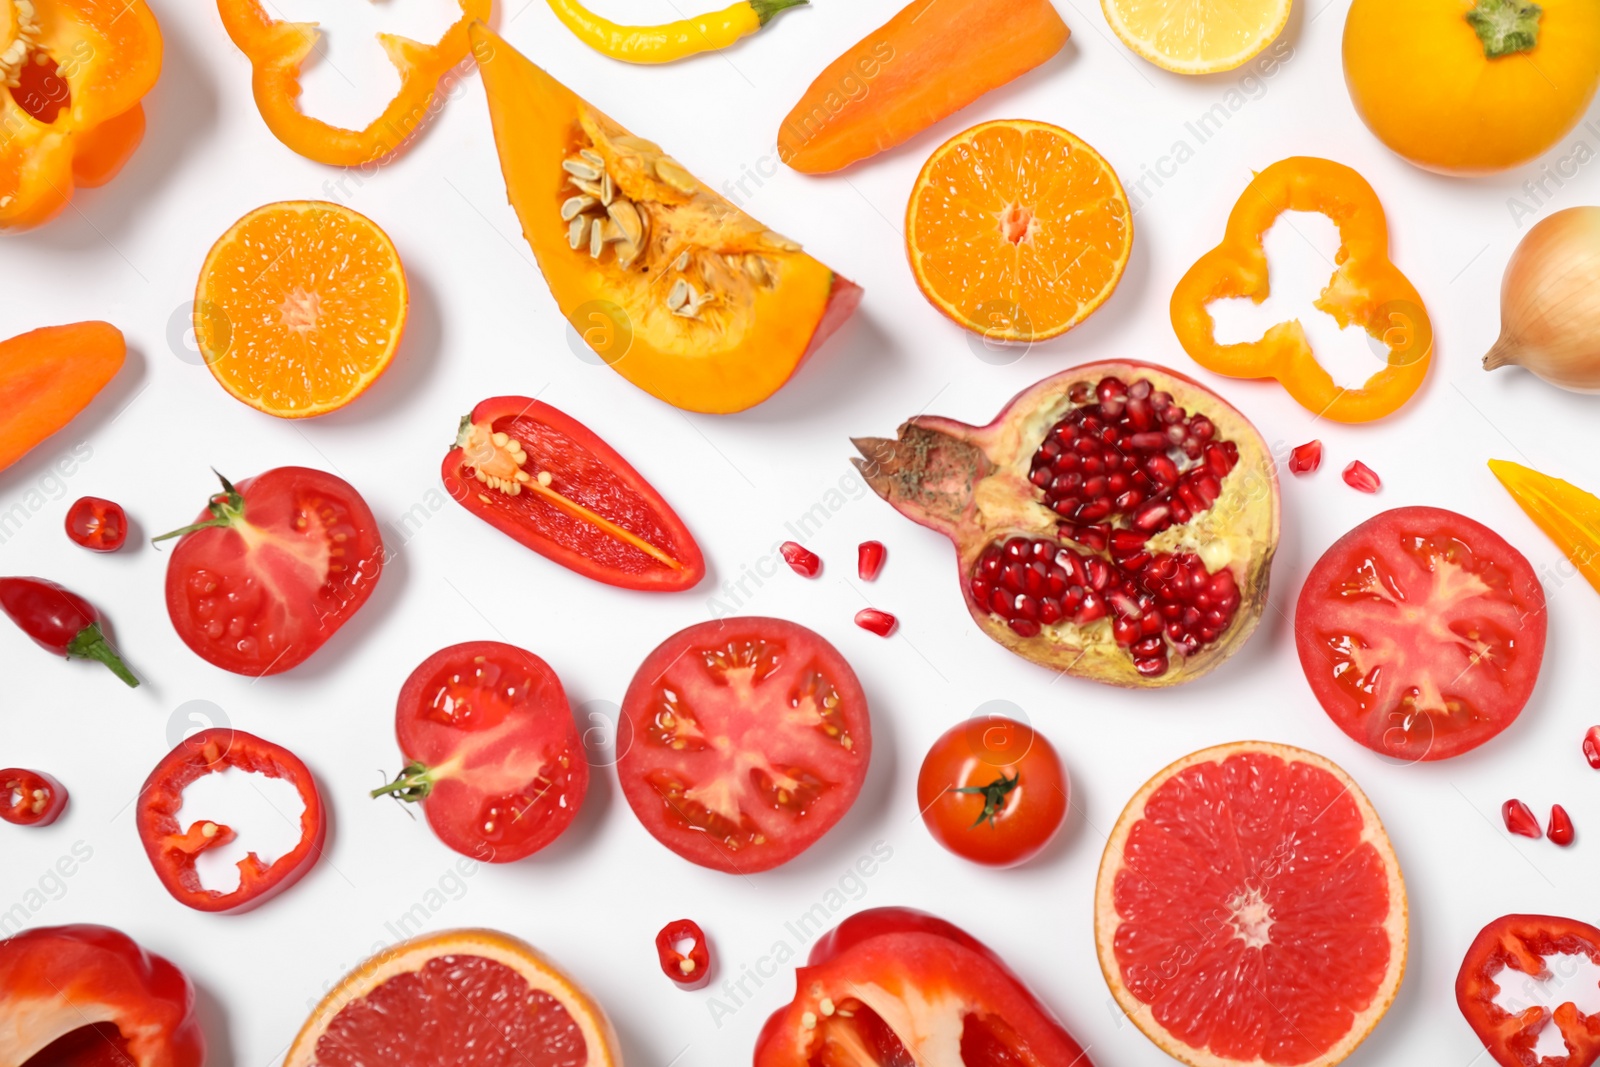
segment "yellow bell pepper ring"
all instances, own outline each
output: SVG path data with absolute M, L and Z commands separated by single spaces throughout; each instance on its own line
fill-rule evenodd
M 789 8 L 806 4 L 810 0 L 742 0 L 718 12 L 654 26 L 635 26 L 621 25 L 596 15 L 577 0 L 549 0 L 550 6 L 560 21 L 582 41 L 597 51 L 613 59 L 639 64 L 663 64 L 704 52 L 723 49 L 760 30 L 778 13 Z
M 468 26 L 491 17 L 493 0 L 458 0 L 462 15 L 432 47 L 398 35 L 380 34 L 379 39 L 400 76 L 401 88 L 379 117 L 362 130 L 346 130 L 305 114 L 298 106 L 301 66 L 320 36 L 314 23 L 295 23 L 272 18 L 258 0 L 217 0 L 224 27 L 235 44 L 252 64 L 252 88 L 257 107 L 270 131 L 287 147 L 313 161 L 336 166 L 358 166 L 382 159 L 399 151 L 430 112 L 440 79 L 469 56 Z
M 1276 163 L 1256 175 L 1232 210 L 1222 242 L 1193 265 L 1174 290 L 1169 308 L 1174 329 L 1185 350 L 1201 366 L 1228 377 L 1277 379 L 1297 402 L 1318 416 L 1345 423 L 1367 422 L 1393 413 L 1413 396 L 1427 375 L 1434 345 L 1431 321 L 1416 288 L 1390 260 L 1386 213 L 1371 186 L 1352 168 L 1324 159 L 1296 156 Z M 1279 216 L 1290 210 L 1321 213 L 1333 221 L 1341 235 L 1335 270 L 1313 306 L 1333 317 L 1341 327 L 1363 327 L 1383 354 L 1383 364 L 1360 388 L 1341 388 L 1319 362 L 1299 321 L 1276 323 L 1258 341 L 1223 345 L 1216 340 L 1209 304 L 1220 299 L 1247 297 L 1259 305 L 1270 295 L 1268 262 L 1262 239 Z

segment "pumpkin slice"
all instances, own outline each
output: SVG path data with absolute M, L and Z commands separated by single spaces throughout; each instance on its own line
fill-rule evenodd
M 678 408 L 725 414 L 747 409 L 774 394 L 859 304 L 862 290 L 711 191 L 653 143 L 634 136 L 528 60 L 480 23 L 471 27 L 509 198 L 560 310 L 597 354 L 632 383 Z

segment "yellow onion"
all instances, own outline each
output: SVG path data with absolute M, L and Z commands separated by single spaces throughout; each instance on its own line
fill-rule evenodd
M 1501 293 L 1502 330 L 1499 339 L 1482 360 L 1486 370 L 1514 364 L 1561 388 L 1579 392 L 1600 392 L 1600 206 L 1567 208 L 1538 223 L 1521 242 L 1507 265 Z

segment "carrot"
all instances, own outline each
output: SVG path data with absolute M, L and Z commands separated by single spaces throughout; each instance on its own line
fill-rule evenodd
M 124 362 L 126 347 L 122 333 L 108 323 L 92 321 L 61 326 L 45 327 L 0 342 L 0 470 L 4 470 L 79 414 L 115 375 Z
M 804 173 L 830 173 L 897 145 L 1056 55 L 1071 34 L 1049 0 L 914 0 L 905 9 L 826 68 L 786 118 L 778 134 L 779 160 Z

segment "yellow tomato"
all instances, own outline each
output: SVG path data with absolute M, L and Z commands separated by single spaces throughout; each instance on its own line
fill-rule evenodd
M 1600 82 L 1600 0 L 1387 0 L 1354 0 L 1344 29 L 1343 58 L 1347 85 L 1359 116 L 1386 146 L 1418 166 L 1447 173 L 1478 173 L 1502 170 L 1531 160 L 1559 142 L 1583 116 Z

